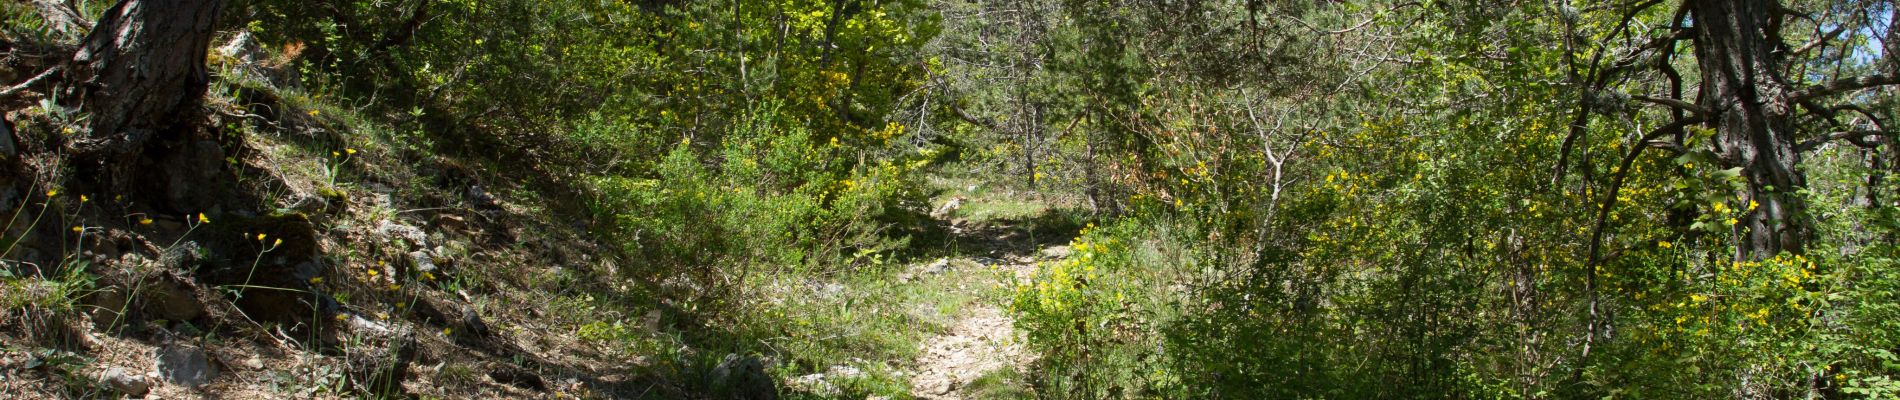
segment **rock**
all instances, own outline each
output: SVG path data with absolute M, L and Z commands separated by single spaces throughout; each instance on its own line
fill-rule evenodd
M 498 382 L 525 389 L 540 391 L 546 391 L 546 384 L 544 380 L 537 375 L 516 367 L 504 365 L 488 372 L 488 376 Z
M 149 393 L 151 386 L 144 376 L 130 373 L 120 367 L 112 367 L 101 374 L 101 380 L 115 391 L 130 397 L 141 397 Z
M 827 374 L 842 378 L 854 378 L 862 375 L 862 371 L 855 367 L 844 365 L 836 365 L 827 370 Z
M 205 314 L 206 307 L 198 298 L 190 282 L 169 273 L 162 273 L 144 280 L 142 310 L 157 318 L 172 321 L 189 321 L 197 319 Z
M 956 196 L 930 214 L 932 217 L 941 219 L 951 217 L 962 205 L 966 199 L 962 196 Z
M 464 331 L 475 337 L 487 337 L 491 332 L 489 326 L 484 321 L 476 310 L 471 307 L 463 306 L 461 310 L 462 314 L 461 324 Z
M 173 384 L 193 388 L 200 387 L 208 384 L 216 378 L 219 372 L 216 366 L 210 363 L 209 358 L 203 349 L 195 346 L 171 344 L 156 350 L 157 356 L 156 369 L 164 380 Z
M 843 294 L 846 289 L 844 285 L 835 282 L 813 281 L 807 284 L 815 295 L 824 298 L 835 298 Z
M 186 241 L 165 250 L 160 257 L 160 263 L 163 267 L 179 271 L 195 271 L 202 265 L 204 252 L 198 243 L 191 241 Z
M 359 315 L 352 314 L 348 319 L 348 325 L 352 331 L 360 333 L 378 335 L 387 335 L 392 332 L 392 328 L 386 324 L 370 320 Z
M 1060 246 L 1055 246 L 1043 249 L 1038 252 L 1038 256 L 1045 260 L 1063 259 L 1067 258 L 1072 254 L 1072 250 L 1069 246 L 1064 245 Z
M 264 57 L 264 52 L 249 32 L 241 32 L 224 45 L 216 49 L 219 54 L 246 64 L 256 63 Z
M 466 196 L 470 201 L 479 206 L 493 206 L 496 201 L 486 190 L 479 185 L 470 185 L 466 191 Z
M 798 387 L 817 394 L 827 396 L 836 396 L 836 390 L 830 383 L 826 381 L 827 375 L 823 373 L 815 373 L 813 374 L 804 375 L 794 379 L 793 383 Z
M 125 289 L 117 285 L 105 287 L 94 291 L 85 297 L 85 304 L 91 307 L 89 313 L 95 328 L 102 331 L 106 331 L 128 322 L 121 319 L 128 304 L 128 300 L 124 293 Z
M 401 239 L 406 241 L 414 248 L 427 248 L 427 235 L 420 229 L 413 226 L 396 223 L 391 221 L 386 220 L 381 222 L 377 230 L 378 233 L 388 239 Z
M 662 326 L 663 316 L 663 312 L 658 309 L 653 309 L 645 313 L 640 322 L 643 329 L 649 332 L 659 332 Z
M 438 267 L 434 262 L 434 257 L 425 251 L 419 250 L 408 253 L 408 257 L 415 272 L 429 272 L 436 271 Z
M 764 365 L 758 358 L 729 353 L 713 370 L 712 375 L 714 386 L 728 389 L 729 398 L 748 400 L 776 400 L 778 396 L 775 380 L 765 372 Z

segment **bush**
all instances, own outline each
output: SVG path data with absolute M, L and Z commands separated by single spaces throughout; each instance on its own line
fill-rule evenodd
M 623 240 L 626 251 L 651 264 L 647 271 L 695 271 L 694 278 L 702 283 L 723 282 L 722 276 L 741 276 L 751 267 L 767 267 L 780 272 L 838 272 L 835 268 L 863 265 L 905 245 L 905 238 L 886 235 L 888 225 L 881 221 L 909 211 L 900 206 L 921 197 L 916 172 L 929 152 L 908 152 L 879 159 L 874 150 L 844 146 L 835 140 L 818 140 L 808 129 L 782 121 L 771 107 L 757 111 L 715 148 L 703 152 L 690 142 L 678 143 L 655 168 L 653 179 L 599 176 L 590 179 L 596 196 L 594 209 Z

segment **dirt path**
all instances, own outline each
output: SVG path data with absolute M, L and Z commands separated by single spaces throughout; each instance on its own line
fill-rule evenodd
M 1003 307 L 1008 298 L 989 299 L 966 310 L 946 333 L 926 341 L 911 380 L 912 394 L 921 399 L 965 399 L 965 387 L 989 373 L 1005 368 L 1014 368 L 1020 372 L 1030 360 L 1013 325 L 1013 320 Z M 992 267 L 1011 276 L 1015 282 L 1025 281 L 1035 269 L 1035 259 L 1021 255 L 1010 255 L 1007 260 L 996 260 Z M 994 275 L 974 274 L 952 271 L 970 277 L 983 276 L 985 280 Z

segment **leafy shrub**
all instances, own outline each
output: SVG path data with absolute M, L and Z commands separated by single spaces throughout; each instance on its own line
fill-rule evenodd
M 749 121 L 727 136 L 719 146 L 703 153 L 691 143 L 681 142 L 656 166 L 656 177 L 645 179 L 603 175 L 590 179 L 597 195 L 595 211 L 613 222 L 611 229 L 623 238 L 625 250 L 654 265 L 649 271 L 695 271 L 700 282 L 718 282 L 722 276 L 739 276 L 753 266 L 789 272 L 854 265 L 903 246 L 904 238 L 887 236 L 883 217 L 909 212 L 900 205 L 921 198 L 915 174 L 928 152 L 904 153 L 892 158 L 877 159 L 867 150 L 845 146 L 834 140 L 817 140 L 808 129 L 782 121 L 771 106 L 753 114 Z

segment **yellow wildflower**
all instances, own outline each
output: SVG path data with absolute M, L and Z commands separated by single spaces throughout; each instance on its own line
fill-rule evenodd
M 89 201 L 89 197 L 83 194 L 79 196 L 81 202 L 84 203 Z
M 85 229 L 81 226 L 72 226 L 71 230 L 76 233 L 81 233 Z
M 1668 248 L 1673 248 L 1673 244 L 1671 242 L 1667 241 L 1662 241 L 1658 243 L 1659 247 L 1667 249 Z
M 209 223 L 209 219 L 207 217 L 204 213 L 200 213 L 197 215 L 199 223 L 203 224 L 207 224 Z
M 319 115 L 320 111 L 315 109 L 311 109 L 313 110 L 308 111 L 308 115 L 312 117 L 315 117 Z
M 155 222 L 154 220 L 150 218 L 145 218 L 143 217 L 137 222 L 141 225 L 150 225 Z
M 268 234 L 262 233 L 258 233 L 256 236 L 256 240 L 260 241 L 260 242 L 266 239 L 267 235 Z
M 59 193 L 57 189 L 51 189 L 46 192 L 46 196 L 49 197 L 55 197 Z
M 309 283 L 314 284 L 321 284 L 324 280 L 320 277 L 311 277 L 313 278 L 309 278 Z
M 272 245 L 274 247 L 281 245 L 284 241 L 280 238 L 276 239 Z
M 353 148 L 346 148 L 344 153 L 350 154 L 352 155 L 357 153 L 357 150 Z
M 344 313 L 337 313 L 334 318 L 338 321 L 341 322 L 341 321 L 345 321 L 348 319 L 348 315 Z

